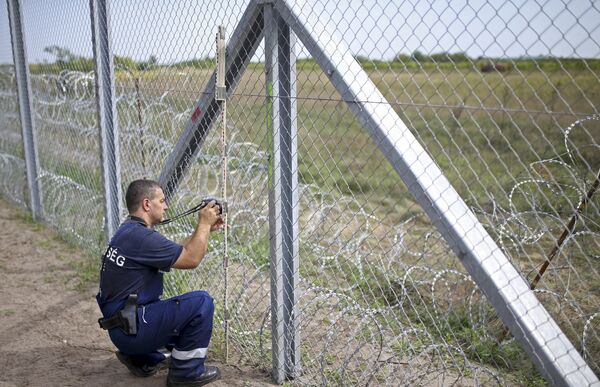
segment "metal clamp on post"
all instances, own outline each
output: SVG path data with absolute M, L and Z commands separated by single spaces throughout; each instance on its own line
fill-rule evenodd
M 217 53 L 216 57 L 217 63 L 217 74 L 216 78 L 215 99 L 218 101 L 225 101 L 226 97 L 225 74 L 225 26 L 219 26 L 217 35 L 216 39 L 217 47 Z

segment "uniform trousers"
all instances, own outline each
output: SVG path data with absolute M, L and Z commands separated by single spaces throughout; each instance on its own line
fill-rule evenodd
M 109 333 L 111 340 L 121 352 L 132 357 L 133 363 L 140 365 L 155 366 L 166 358 L 164 353 L 159 351 L 162 347 L 171 349 L 171 363 L 169 373 L 175 377 L 185 379 L 192 379 L 201 375 L 204 371 L 204 363 L 213 327 L 214 302 L 211 296 L 206 291 L 194 291 L 177 296 L 138 307 L 137 314 L 138 323 L 136 335 L 127 335 L 119 328 L 110 329 Z

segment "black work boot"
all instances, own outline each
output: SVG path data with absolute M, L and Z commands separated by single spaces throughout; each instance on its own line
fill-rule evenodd
M 220 370 L 215 366 L 205 366 L 205 370 L 203 374 L 198 377 L 194 379 L 182 379 L 171 376 L 171 373 L 168 374 L 167 381 L 167 387 L 197 387 L 205 385 L 219 379 L 220 375 Z
M 121 352 L 115 352 L 116 356 L 121 363 L 125 365 L 132 374 L 138 377 L 148 377 L 153 375 L 157 373 L 159 366 L 154 366 L 142 365 L 142 366 L 135 364 L 132 357 Z

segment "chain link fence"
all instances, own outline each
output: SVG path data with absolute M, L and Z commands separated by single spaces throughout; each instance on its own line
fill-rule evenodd
M 470 260 L 456 254 L 456 241 L 443 232 L 430 209 L 452 196 L 452 188 L 432 197 L 418 187 L 436 168 L 417 170 L 422 154 L 406 165 L 418 177 L 404 182 L 389 161 L 384 138 L 368 131 L 370 111 L 390 107 L 381 119 L 395 129 L 405 124 L 411 136 L 399 135 L 396 147 L 425 150 L 466 205 L 594 373 L 600 376 L 600 112 L 600 7 L 593 1 L 503 2 L 425 1 L 268 2 L 230 1 L 201 3 L 181 0 L 174 3 L 109 1 L 122 188 L 135 178 L 160 178 L 187 130 L 209 113 L 209 107 L 198 102 L 213 99 L 217 26 L 225 25 L 229 44 L 241 27 L 247 8 L 272 7 L 273 11 L 258 11 L 249 24 L 239 49 L 249 61 L 230 63 L 240 74 L 227 80 L 226 138 L 218 114 L 206 132 L 191 131 L 200 151 L 184 154 L 185 166 L 170 198 L 170 213 L 180 213 L 206 196 L 221 197 L 223 180 L 227 182 L 228 235 L 214 235 L 207 255 L 199 269 L 165 275 L 168 295 L 199 288 L 209 290 L 217 301 L 212 353 L 271 371 L 283 342 L 285 374 L 301 385 L 533 385 L 560 380 L 521 348 L 530 337 L 513 336 L 497 312 L 507 304 L 520 303 L 519 294 L 509 300 L 488 286 L 505 274 L 506 266 L 495 270 L 483 287 L 468 269 Z M 90 9 L 88 1 L 22 3 L 33 101 L 43 219 L 75 243 L 97 254 L 105 246 L 102 171 L 94 83 Z M 25 207 L 29 201 L 9 32 L 0 35 L 0 193 Z M 291 316 L 283 330 L 297 336 L 280 342 L 273 335 L 272 298 L 273 240 L 298 257 L 297 265 L 279 281 L 294 284 Z M 285 97 L 270 81 L 269 17 L 292 30 L 279 45 L 295 47 L 295 72 L 279 75 L 294 91 Z M 294 142 L 298 150 L 283 148 L 297 164 L 296 183 L 280 180 L 274 166 L 280 144 L 270 131 L 282 116 L 295 120 Z M 273 187 L 283 181 L 283 201 L 297 205 L 291 235 L 279 235 L 273 212 Z M 162 227 L 160 231 L 174 240 L 188 236 L 195 223 L 194 216 Z M 358 82 L 365 99 L 339 92 L 344 79 Z M 523 330 L 545 329 L 547 321 L 535 321 Z M 307 41 L 324 44 L 321 57 Z M 8 14 L 0 12 L 1 28 L 8 25 Z
M 0 162 L 2 173 L 0 177 L 2 196 L 12 199 L 11 201 L 25 208 L 27 204 L 27 185 L 26 172 L 22 142 L 18 100 L 16 90 L 16 81 L 14 67 L 12 60 L 9 21 L 6 7 L 0 12 L 0 52 L 5 59 L 0 66 L 0 105 L 1 109 L 0 122 Z

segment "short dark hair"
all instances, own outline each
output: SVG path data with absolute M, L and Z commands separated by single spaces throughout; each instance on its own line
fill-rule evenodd
M 152 180 L 140 179 L 141 180 L 136 180 L 130 183 L 127 190 L 125 200 L 126 198 L 126 203 L 129 213 L 133 213 L 138 209 L 141 203 L 144 198 L 154 199 L 155 190 L 161 187 L 158 182 Z

